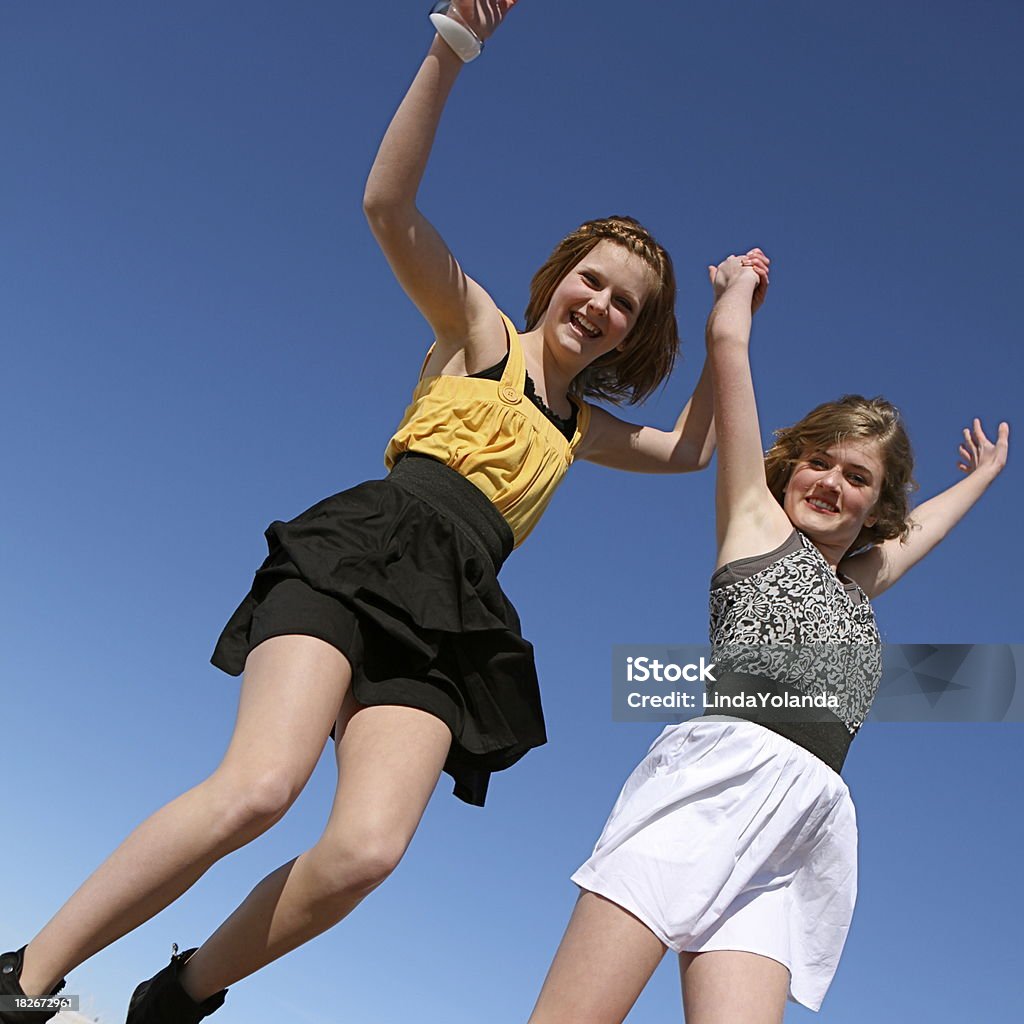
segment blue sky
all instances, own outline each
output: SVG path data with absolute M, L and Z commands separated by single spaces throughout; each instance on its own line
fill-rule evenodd
M 0 11 L 0 74 L 5 144 L 0 169 L 0 312 L 5 348 L 2 645 L 5 798 L 0 946 L 22 945 L 138 821 L 215 768 L 229 736 L 239 684 L 207 664 L 214 640 L 263 557 L 263 527 L 361 479 L 383 475 L 382 452 L 412 389 L 429 332 L 391 278 L 361 216 L 361 191 L 380 136 L 431 38 L 423 3 L 15 4 Z M 1017 58 L 1024 13 L 1016 2 L 648 4 L 525 1 L 456 85 L 420 201 L 467 268 L 520 324 L 531 274 L 562 235 L 589 217 L 630 212 L 654 231 L 676 260 L 684 360 L 671 382 L 631 418 L 670 425 L 700 372 L 708 263 L 758 244 L 773 257 L 773 291 L 755 326 L 754 371 L 765 432 L 844 392 L 883 393 L 903 409 L 915 445 L 923 497 L 954 483 L 958 432 L 974 416 L 1020 424 L 1021 62 Z M 455 802 L 443 780 L 405 863 L 346 923 L 231 991 L 226 1013 L 235 1020 L 467 1021 L 525 1021 L 575 899 L 568 875 L 589 852 L 621 783 L 658 729 L 610 721 L 610 644 L 702 642 L 713 553 L 712 475 L 649 479 L 576 466 L 540 527 L 502 573 L 537 650 L 551 742 L 494 782 L 484 811 Z M 1018 1006 L 1012 950 L 1019 944 L 1020 725 L 878 725 L 861 731 L 844 773 L 857 801 L 861 831 L 861 897 L 844 960 L 820 1020 L 999 1019 Z M 1013 452 L 1009 469 L 939 551 L 876 605 L 881 629 L 891 642 L 1020 642 L 1021 546 L 1010 530 L 1024 495 Z M 104 1022 L 122 1019 L 132 987 L 166 961 L 171 942 L 199 944 L 262 876 L 316 841 L 334 788 L 327 755 L 299 802 L 274 830 L 217 866 L 173 907 L 75 972 L 68 987 Z M 679 999 L 674 965 L 665 963 L 629 1019 L 637 1024 L 671 1019 Z

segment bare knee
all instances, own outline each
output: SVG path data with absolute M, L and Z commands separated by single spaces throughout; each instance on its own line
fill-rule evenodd
M 349 903 L 352 898 L 362 898 L 385 881 L 401 860 L 408 845 L 405 837 L 395 837 L 372 829 L 337 838 L 325 835 L 309 854 L 327 900 L 336 899 L 343 904 Z
M 204 783 L 218 807 L 218 816 L 225 838 L 253 838 L 268 829 L 282 817 L 301 791 L 304 781 L 298 779 L 285 767 L 269 767 L 249 774 L 219 770 Z

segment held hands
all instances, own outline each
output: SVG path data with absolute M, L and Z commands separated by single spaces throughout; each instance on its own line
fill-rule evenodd
M 482 42 L 490 37 L 518 0 L 452 0 L 446 15 L 464 23 Z
M 735 287 L 749 287 L 751 291 L 751 313 L 755 313 L 763 303 L 766 296 L 769 283 L 769 268 L 770 260 L 760 248 L 755 248 L 740 256 L 734 255 L 729 257 L 716 267 L 709 265 L 708 270 L 716 302 L 728 291 Z
M 1009 425 L 1005 421 L 999 424 L 996 442 L 991 441 L 983 431 L 980 419 L 974 418 L 973 429 L 964 428 L 963 433 L 964 441 L 959 447 L 960 461 L 957 467 L 966 474 L 978 473 L 993 480 L 1006 464 L 1008 453 Z

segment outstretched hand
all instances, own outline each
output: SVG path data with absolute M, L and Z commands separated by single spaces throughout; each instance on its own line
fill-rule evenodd
M 517 0 L 452 0 L 448 15 L 460 20 L 472 30 L 481 41 L 490 37 L 504 19 Z
M 755 313 L 763 303 L 768 290 L 770 260 L 760 248 L 755 248 L 740 256 L 734 255 L 729 257 L 716 267 L 708 266 L 709 278 L 713 288 L 715 299 L 719 299 L 729 288 L 740 282 L 746 282 L 754 285 L 751 301 L 751 312 Z
M 960 461 L 957 467 L 965 473 L 983 472 L 994 478 L 1006 464 L 1008 453 L 1009 425 L 1005 421 L 999 424 L 997 438 L 993 443 L 983 431 L 980 419 L 974 418 L 973 429 L 964 428 L 963 433 L 964 441 L 959 447 Z

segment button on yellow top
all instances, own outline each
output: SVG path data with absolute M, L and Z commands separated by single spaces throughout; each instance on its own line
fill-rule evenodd
M 400 454 L 411 450 L 437 459 L 459 472 L 482 491 L 510 525 L 517 547 L 533 529 L 575 457 L 574 453 L 586 431 L 590 418 L 590 405 L 569 397 L 579 408 L 576 433 L 570 442 L 531 400 L 524 401 L 526 367 L 518 334 L 510 320 L 502 313 L 509 342 L 509 358 L 500 381 L 441 374 L 421 379 L 402 421 L 386 449 L 385 462 L 390 470 Z

